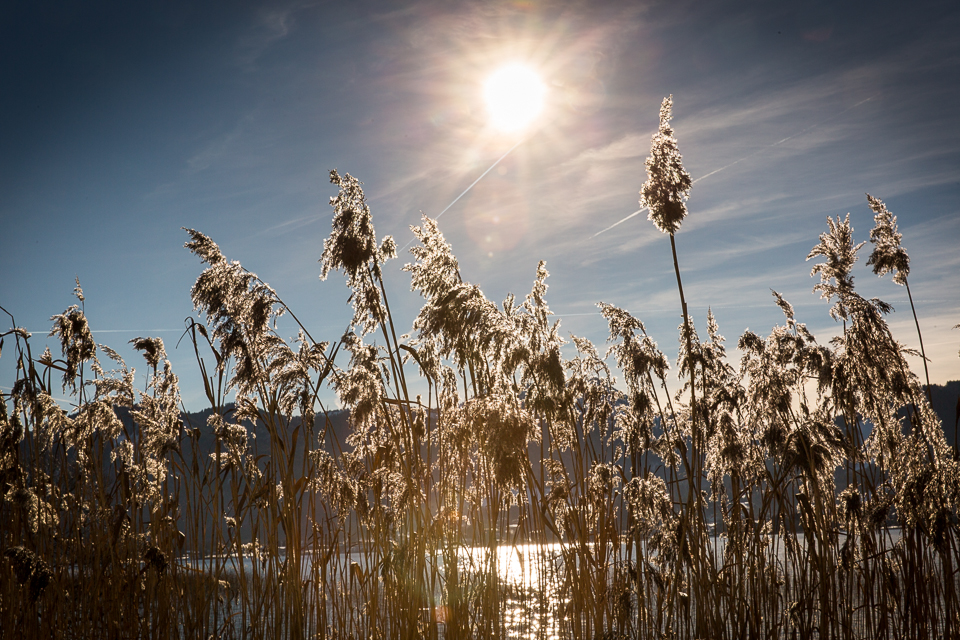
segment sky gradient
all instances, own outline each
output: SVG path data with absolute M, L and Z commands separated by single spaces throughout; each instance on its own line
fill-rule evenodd
M 601 347 L 608 334 L 595 303 L 605 301 L 631 310 L 671 359 L 676 358 L 680 313 L 669 240 L 635 210 L 662 98 L 673 94 L 675 135 L 694 184 L 687 217 L 676 238 L 686 298 L 701 336 L 711 307 L 735 362 L 737 338 L 746 328 L 765 336 L 784 319 L 769 290 L 781 292 L 822 344 L 841 331 L 816 293 L 806 256 L 826 229 L 826 216 L 850 216 L 857 241 L 867 240 L 874 221 L 864 192 L 884 200 L 896 217 L 912 264 L 909 278 L 935 383 L 960 377 L 960 212 L 960 6 L 955 2 L 463 2 L 207 3 L 6 3 L 0 11 L 0 301 L 33 336 L 34 354 L 41 353 L 52 316 L 73 304 L 74 277 L 79 277 L 95 339 L 120 351 L 144 382 L 145 364 L 126 347 L 132 337 L 163 337 L 189 410 L 205 408 L 192 349 L 175 346 L 192 311 L 188 290 L 203 267 L 183 246 L 186 226 L 210 235 L 227 255 L 268 281 L 317 338 L 336 340 L 352 317 L 341 274 L 320 282 L 318 261 L 332 220 L 330 168 L 362 179 L 379 238 L 390 233 L 405 247 L 422 213 L 434 218 L 508 150 L 514 149 L 438 220 L 464 275 L 494 301 L 528 293 L 540 258 L 550 271 L 548 301 L 561 323 L 561 335 L 585 336 Z M 548 88 L 546 110 L 531 129 L 508 136 L 492 129 L 482 100 L 483 80 L 499 66 L 516 60 L 536 68 Z M 866 245 L 855 270 L 858 292 L 894 304 L 889 323 L 902 344 L 919 347 L 905 289 L 871 274 Z M 411 258 L 405 251 L 386 268 L 392 306 L 400 327 L 409 327 L 421 304 L 400 267 Z M 0 386 L 6 392 L 14 376 L 10 352 L 0 362 Z M 283 318 L 280 333 L 295 336 L 293 323 Z

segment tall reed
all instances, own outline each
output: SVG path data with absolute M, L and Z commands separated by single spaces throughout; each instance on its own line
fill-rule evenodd
M 747 330 L 738 340 L 739 364 L 732 364 L 714 316 L 708 312 L 701 341 L 684 297 L 675 242 L 691 182 L 681 163 L 665 99 L 641 197 L 658 227 L 670 235 L 681 303 L 679 393 L 670 393 L 671 364 L 635 315 L 611 304 L 598 304 L 610 332 L 605 354 L 583 337 L 563 338 L 546 302 L 548 271 L 539 263 L 528 295 L 495 303 L 462 277 L 457 260 L 434 219 L 423 218 L 406 272 L 424 303 L 408 336 L 395 324 L 383 275 L 397 248 L 391 237 L 378 241 L 360 181 L 331 171 L 333 227 L 321 257 L 321 278 L 342 271 L 355 315 L 341 337 L 319 343 L 270 286 L 224 254 L 208 236 L 190 229 L 186 247 L 206 265 L 190 292 L 200 317 L 186 321 L 185 336 L 196 357 L 209 407 L 195 423 L 182 410 L 177 381 L 159 338 L 134 339 L 147 364 L 147 385 L 136 389 L 134 371 L 111 348 L 93 342 L 78 281 L 75 304 L 51 319 L 61 354 L 33 354 L 30 335 L 11 319 L 6 357 L 17 373 L 13 390 L 0 398 L 0 633 L 3 637 L 296 638 L 845 638 L 956 637 L 960 624 L 958 592 L 960 470 L 930 404 L 885 319 L 890 305 L 859 296 L 852 282 L 858 249 L 849 220 L 831 220 L 810 254 L 821 292 L 843 333 L 820 343 L 779 293 L 773 295 L 785 318 L 766 338 Z M 349 412 L 349 436 L 341 441 L 337 415 L 320 400 L 329 385 Z M 293 342 L 280 337 L 275 320 L 290 314 L 300 330 Z M 57 406 L 57 393 L 69 394 L 70 410 Z

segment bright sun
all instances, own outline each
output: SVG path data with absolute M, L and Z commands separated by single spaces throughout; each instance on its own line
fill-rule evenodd
M 528 67 L 518 64 L 514 64 L 501 68 L 491 75 L 485 85 L 484 95 L 494 126 L 505 131 L 516 131 L 525 127 L 533 121 L 543 108 L 543 100 L 546 89 L 538 75 Z

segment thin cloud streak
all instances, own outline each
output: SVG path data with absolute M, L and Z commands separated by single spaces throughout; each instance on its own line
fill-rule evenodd
M 182 333 L 185 329 L 151 329 L 147 330 L 133 329 L 92 329 L 89 331 L 93 334 L 102 333 L 137 333 L 141 334 L 160 333 Z M 42 331 L 30 331 L 31 334 L 48 334 L 50 330 L 44 330 Z
M 843 114 L 871 100 L 876 96 L 872 96 L 861 101 L 837 114 L 832 118 L 810 126 L 799 132 L 784 138 L 766 147 L 759 149 L 736 160 L 728 164 L 693 180 L 691 184 L 695 184 L 705 179 L 715 175 L 763 152 L 776 147 L 792 139 L 802 136 L 816 128 L 821 126 L 841 117 Z M 610 230 L 645 211 L 647 209 L 642 209 L 632 213 L 614 224 L 593 235 L 594 238 Z
M 526 140 L 526 138 L 521 138 L 506 152 L 501 156 L 492 164 L 462 192 L 436 216 L 437 221 L 441 217 L 479 182 L 493 169 L 512 152 Z M 406 250 L 414 240 L 410 239 L 401 249 L 401 251 Z
M 648 208 L 643 208 L 634 212 L 622 219 L 599 232 L 596 233 L 591 237 L 595 238 L 604 233 L 616 227 L 630 219 L 648 210 Z
M 75 402 L 68 399 L 58 397 L 51 395 L 49 397 L 56 402 L 67 406 L 68 407 L 72 407 L 77 406 Z M 0 386 L 0 388 L 8 392 L 12 392 L 13 388 L 5 386 Z

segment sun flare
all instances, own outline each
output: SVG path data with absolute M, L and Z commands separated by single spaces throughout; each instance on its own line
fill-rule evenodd
M 520 64 L 513 64 L 499 69 L 490 76 L 485 85 L 484 95 L 492 122 L 497 129 L 510 132 L 520 130 L 532 123 L 542 110 L 546 88 L 537 73 L 528 67 Z

